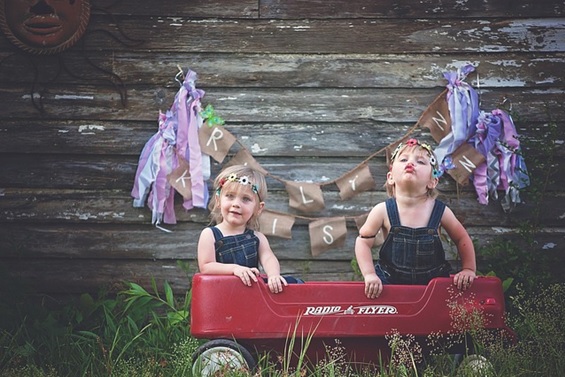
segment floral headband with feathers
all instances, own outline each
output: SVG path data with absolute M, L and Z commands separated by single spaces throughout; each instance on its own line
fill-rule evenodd
M 452 165 L 450 157 L 446 158 L 445 163 L 446 165 L 442 164 L 440 167 L 431 146 L 426 143 L 422 143 L 415 138 L 411 138 L 404 143 L 400 143 L 393 152 L 391 157 L 391 161 L 394 161 L 400 151 L 405 147 L 411 147 L 418 146 L 427 151 L 432 169 L 432 174 L 434 178 L 440 178 L 443 174 L 446 169 L 452 168 Z
M 253 192 L 258 195 L 260 201 L 261 199 L 259 195 L 259 186 L 256 184 L 252 183 L 249 177 L 248 176 L 244 176 L 238 177 L 237 174 L 231 174 L 226 178 L 224 178 L 220 179 L 218 187 L 215 194 L 220 195 L 221 190 L 223 187 L 227 182 L 231 182 L 238 183 L 242 185 L 250 185 Z

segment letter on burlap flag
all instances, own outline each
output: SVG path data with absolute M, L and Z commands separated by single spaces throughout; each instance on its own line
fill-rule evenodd
M 337 180 L 336 183 L 340 191 L 340 196 L 342 200 L 347 200 L 360 193 L 371 189 L 375 187 L 375 182 L 372 176 L 369 168 L 367 164 L 362 164 L 361 166 L 349 172 L 344 176 Z
M 180 193 L 185 200 L 192 198 L 192 186 L 191 182 L 190 173 L 189 163 L 184 158 L 179 155 L 178 158 L 178 167 L 174 169 L 171 173 L 167 175 L 167 179 L 169 183 L 176 191 Z
M 242 165 L 249 166 L 265 175 L 269 174 L 254 158 L 246 149 L 242 149 L 223 167 L 226 168 L 235 165 Z
M 336 217 L 334 218 L 325 218 L 311 222 L 309 225 L 309 231 L 311 247 L 311 254 L 315 257 L 330 249 L 337 248 L 344 245 L 347 232 L 345 217 Z
M 282 214 L 267 210 L 264 210 L 259 217 L 260 229 L 262 233 L 268 236 L 274 236 L 289 239 L 293 238 L 292 237 L 291 231 L 295 221 L 295 217 L 291 215 Z
M 424 127 L 429 129 L 432 136 L 436 142 L 440 142 L 443 138 L 451 132 L 451 119 L 448 104 L 446 98 L 447 91 L 444 91 L 430 104 L 421 116 L 418 122 L 420 127 Z
M 289 207 L 302 212 L 314 212 L 322 210 L 325 206 L 322 192 L 320 186 L 317 184 L 301 182 L 297 182 L 285 181 L 286 190 L 289 196 Z
M 210 127 L 205 124 L 198 130 L 200 148 L 202 152 L 209 155 L 219 163 L 223 162 L 231 147 L 236 142 L 236 137 L 224 128 L 222 127 Z
M 453 162 L 455 166 L 455 168 L 446 171 L 460 184 L 465 185 L 469 183 L 469 177 L 477 167 L 486 161 L 485 157 L 471 145 L 467 143 L 465 143 L 455 150 L 451 156 Z

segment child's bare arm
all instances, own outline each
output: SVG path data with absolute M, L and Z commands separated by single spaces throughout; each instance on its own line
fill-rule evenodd
M 452 241 L 456 244 L 461 261 L 462 266 L 462 270 L 454 276 L 454 284 L 460 288 L 464 289 L 470 286 L 476 276 L 476 257 L 473 243 L 467 231 L 451 210 L 446 206 L 442 220 L 442 226 L 447 232 Z
M 284 278 L 280 274 L 280 264 L 277 257 L 272 250 L 266 236 L 259 232 L 255 232 L 260 241 L 259 244 L 259 259 L 262 267 L 267 275 L 269 288 L 272 293 L 278 293 L 283 291 L 283 285 L 287 286 L 288 284 Z
M 380 203 L 372 209 L 364 225 L 360 228 L 359 235 L 356 240 L 355 245 L 355 253 L 357 262 L 365 282 L 365 293 L 368 298 L 374 298 L 379 296 L 382 291 L 382 282 L 375 272 L 374 261 L 372 255 L 372 248 L 374 244 L 376 235 L 382 227 L 386 210 L 384 203 Z

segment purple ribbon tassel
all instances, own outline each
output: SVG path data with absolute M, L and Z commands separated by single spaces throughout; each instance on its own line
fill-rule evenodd
M 157 225 L 161 223 L 176 224 L 174 205 L 175 189 L 169 183 L 167 177 L 171 172 L 179 166 L 179 155 L 189 161 L 192 193 L 192 198 L 184 200 L 183 207 L 188 210 L 194 207 L 205 208 L 208 200 L 208 191 L 204 179 L 210 177 L 208 156 L 202 154 L 199 143 L 198 130 L 202 123 L 200 99 L 204 96 L 204 91 L 195 88 L 196 73 L 189 70 L 170 108 L 165 114 L 159 113 L 159 131 L 151 137 L 145 145 L 141 153 L 132 191 L 133 207 L 143 207 L 145 202 L 152 211 L 152 223 Z

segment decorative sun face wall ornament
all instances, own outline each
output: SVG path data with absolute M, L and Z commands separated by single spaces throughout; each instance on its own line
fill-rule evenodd
M 127 92 L 123 81 L 113 70 L 98 64 L 90 58 L 87 43 L 95 34 L 129 47 L 137 46 L 143 43 L 143 40 L 133 39 L 124 34 L 110 9 L 116 1 L 104 7 L 92 5 L 90 0 L 0 0 L 0 30 L 13 45 L 15 52 L 0 58 L 0 81 L 6 77 L 11 82 L 22 75 L 21 71 L 28 63 L 34 68 L 26 71 L 33 74 L 33 82 L 30 89 L 30 96 L 33 106 L 42 113 L 46 112 L 43 103 L 45 87 L 55 83 L 60 74 L 66 74 L 75 79 L 88 78 L 91 83 L 98 81 L 109 83 L 119 92 L 122 105 L 126 106 Z M 102 28 L 88 27 L 91 14 L 98 14 L 112 18 L 111 22 L 118 34 Z M 84 67 L 91 67 L 93 71 L 86 75 L 75 72 L 77 65 L 84 71 Z M 112 45 L 103 43 L 107 52 L 112 53 Z M 97 58 L 101 58 L 103 53 L 95 49 Z M 67 56 L 74 57 L 67 63 Z M 77 63 L 77 58 L 83 58 L 82 62 Z M 101 17 L 102 23 L 105 17 Z
M 85 33 L 90 17 L 90 0 L 0 0 L 0 26 L 3 32 L 10 41 L 20 49 L 33 54 L 56 54 L 65 50 L 74 45 Z

